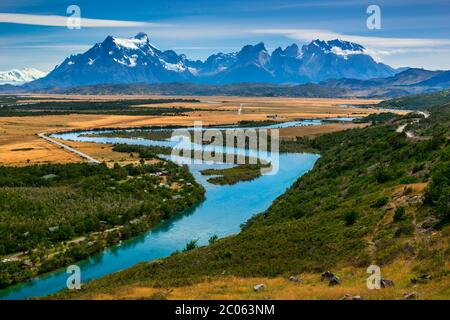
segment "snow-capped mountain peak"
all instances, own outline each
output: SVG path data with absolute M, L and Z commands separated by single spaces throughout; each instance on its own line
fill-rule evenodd
M 314 81 L 320 81 L 324 79 L 343 78 L 366 79 L 391 76 L 395 73 L 394 69 L 381 63 L 376 62 L 362 45 L 348 41 L 338 39 L 328 40 L 321 40 L 317 39 L 302 47 L 302 61 L 301 70 L 308 75 L 309 78 Z
M 47 75 L 47 73 L 34 68 L 25 68 L 21 69 L 14 69 L 7 71 L 0 71 L 0 84 L 8 84 L 19 85 L 36 80 L 43 77 Z
M 309 44 L 303 47 L 303 52 L 307 51 L 327 53 L 332 53 L 341 56 L 345 57 L 352 54 L 366 54 L 367 51 L 362 45 L 355 43 L 338 39 L 330 40 L 322 40 L 316 39 Z
M 112 37 L 112 41 L 119 47 L 121 47 L 130 50 L 136 50 L 141 49 L 147 45 L 154 48 L 157 48 L 150 44 L 148 35 L 147 34 L 140 32 L 142 33 L 138 33 L 135 37 L 129 38 L 120 38 Z

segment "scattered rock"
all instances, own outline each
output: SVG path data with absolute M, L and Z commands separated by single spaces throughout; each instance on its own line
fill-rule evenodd
M 27 260 L 22 261 L 21 265 L 20 266 L 22 270 L 29 269 L 33 266 L 32 262 L 31 261 L 27 259 Z
M 387 210 L 393 210 L 395 207 L 396 206 L 392 203 L 389 203 L 386 207 Z
M 381 279 L 380 282 L 381 288 L 394 287 L 394 282 L 392 280 L 386 279 Z
M 329 271 L 326 271 L 322 273 L 321 277 L 321 281 L 327 280 L 328 281 L 334 277 L 334 274 L 333 273 Z
M 413 245 L 409 243 L 406 243 L 403 248 L 403 251 L 408 254 L 412 255 L 415 254 L 415 249 Z
M 361 296 L 358 295 L 354 296 L 353 296 L 349 294 L 345 294 L 343 298 L 341 299 L 344 300 L 361 300 Z
M 416 292 L 412 292 L 410 293 L 404 293 L 403 295 L 405 300 L 416 300 L 418 296 Z
M 253 289 L 254 289 L 255 292 L 260 292 L 266 289 L 268 287 L 264 284 L 258 284 L 256 285 L 255 285 Z
M 421 284 L 426 283 L 432 279 L 432 276 L 428 274 L 426 275 L 422 275 L 416 278 L 412 278 L 411 281 L 411 283 L 416 284 L 423 283 Z
M 53 227 L 49 227 L 48 230 L 51 232 L 55 232 L 59 230 L 59 226 L 51 226 Z
M 58 178 L 58 175 L 54 174 L 47 174 L 49 175 L 45 175 L 41 177 L 41 178 L 45 180 L 49 180 L 53 179 Z
M 325 271 L 321 276 L 321 281 L 327 280 L 329 282 L 328 285 L 331 286 L 337 285 L 340 284 L 340 281 L 338 277 L 333 274 L 333 273 L 329 271 Z
M 332 286 L 339 285 L 340 283 L 340 281 L 338 277 L 337 276 L 333 276 L 329 281 L 329 284 L 327 285 Z
M 289 276 L 289 281 L 299 283 L 303 283 L 304 281 L 304 280 L 300 278 L 295 276 L 291 276 L 290 278 Z
M 436 217 L 430 216 L 429 215 L 426 219 L 417 225 L 418 229 L 422 229 L 422 232 L 420 233 L 424 233 L 433 227 L 439 221 Z
M 419 204 L 423 203 L 424 197 L 419 195 L 418 196 L 414 196 L 410 198 L 408 202 L 411 204 Z
M 168 300 L 168 297 L 169 293 L 167 292 L 159 291 L 157 292 L 156 292 L 149 297 L 151 301 L 152 300 Z

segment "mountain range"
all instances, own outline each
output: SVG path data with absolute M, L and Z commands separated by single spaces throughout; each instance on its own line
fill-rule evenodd
M 450 87 L 450 71 L 435 71 L 413 68 L 402 68 L 396 69 L 374 60 L 362 45 L 337 39 L 328 41 L 316 40 L 300 47 L 295 43 L 284 48 L 279 47 L 269 54 L 263 42 L 252 45 L 246 45 L 239 52 L 213 54 L 203 61 L 189 59 L 184 55 L 171 50 L 162 51 L 150 43 L 149 37 L 144 33 L 139 33 L 134 37 L 125 39 L 109 36 L 102 42 L 96 44 L 85 52 L 68 57 L 48 74 L 34 69 L 16 70 L 0 74 L 0 92 L 16 93 L 34 91 L 42 92 L 108 94 L 119 92 L 125 94 L 183 94 L 212 95 L 216 94 L 231 95 L 266 96 L 353 97 L 390 98 L 410 94 L 430 93 Z M 26 85 L 16 86 L 29 81 Z
M 47 73 L 33 68 L 24 68 L 22 69 L 14 69 L 7 71 L 0 71 L 0 84 L 21 85 L 38 79 L 43 77 L 47 75 Z
M 327 41 L 316 40 L 299 48 L 295 43 L 283 49 L 279 47 L 270 54 L 262 42 L 255 45 L 246 45 L 239 52 L 214 54 L 203 61 L 189 59 L 184 55 L 171 50 L 162 51 L 150 43 L 149 37 L 144 33 L 139 33 L 134 37 L 125 39 L 109 36 L 102 42 L 96 44 L 86 52 L 68 57 L 45 77 L 31 83 L 30 88 L 61 87 L 106 84 L 187 82 L 207 84 L 254 83 L 270 83 L 275 84 L 319 82 L 328 79 L 350 78 L 363 80 L 393 76 L 398 72 L 394 68 L 374 60 L 363 46 L 355 43 L 336 39 Z

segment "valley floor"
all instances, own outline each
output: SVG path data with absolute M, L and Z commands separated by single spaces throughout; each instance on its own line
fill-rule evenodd
M 271 119 L 275 117 L 277 121 L 285 121 L 303 118 L 328 118 L 337 117 L 360 116 L 380 112 L 372 109 L 343 107 L 340 105 L 361 104 L 374 104 L 377 100 L 345 99 L 309 99 L 287 98 L 253 98 L 231 97 L 201 97 L 199 103 L 174 103 L 178 107 L 189 107 L 197 110 L 183 115 L 167 116 L 98 115 L 92 114 L 62 115 L 11 117 L 0 117 L 0 165 L 24 166 L 30 164 L 57 163 L 67 163 L 80 162 L 81 159 L 39 138 L 36 134 L 44 132 L 48 133 L 82 129 L 115 127 L 119 128 L 161 125 L 181 125 L 192 126 L 194 121 L 203 121 L 203 125 L 226 124 L 232 124 L 241 121 L 257 121 Z M 281 137 L 313 136 L 324 133 L 360 126 L 360 124 L 329 124 L 319 127 L 305 127 L 287 128 L 280 130 Z M 78 147 L 82 151 L 99 160 L 115 160 L 124 156 L 112 153 L 110 147 L 81 143 L 74 143 L 69 146 Z M 42 95 L 33 98 L 42 101 L 61 98 L 77 100 L 102 101 L 106 99 L 127 99 L 123 96 L 76 96 Z M 169 104 L 153 104 L 138 106 L 144 108 L 151 108 L 165 106 Z M 23 97 L 23 103 L 29 103 L 30 97 Z M 242 104 L 242 112 L 238 114 Z

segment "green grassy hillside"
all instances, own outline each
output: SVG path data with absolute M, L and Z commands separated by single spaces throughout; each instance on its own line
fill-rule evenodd
M 377 106 L 379 107 L 397 109 L 420 110 L 427 110 L 433 107 L 445 104 L 450 102 L 450 89 L 440 91 L 427 94 L 408 95 L 401 97 L 380 102 Z

